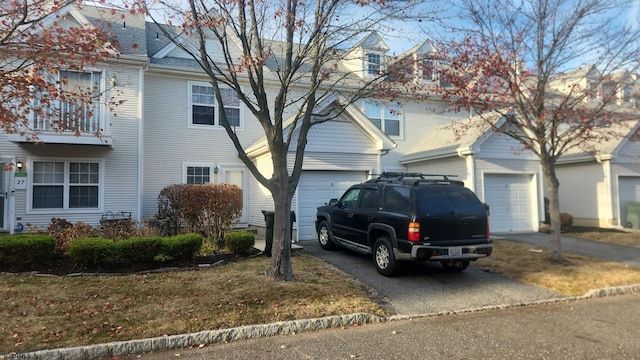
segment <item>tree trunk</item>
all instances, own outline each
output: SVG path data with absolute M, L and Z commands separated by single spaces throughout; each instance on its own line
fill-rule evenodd
M 550 221 L 550 240 L 552 252 L 552 261 L 559 263 L 563 261 L 563 257 L 561 247 L 561 225 L 559 199 L 559 182 L 556 175 L 555 168 L 555 164 L 549 159 L 547 158 L 542 160 L 543 171 L 548 190 Z
M 275 208 L 274 221 L 272 254 L 270 267 L 267 274 L 272 277 L 277 281 L 289 281 L 294 279 L 292 268 L 291 257 L 291 228 L 290 213 L 292 198 L 288 193 L 287 189 L 282 189 L 272 193 Z

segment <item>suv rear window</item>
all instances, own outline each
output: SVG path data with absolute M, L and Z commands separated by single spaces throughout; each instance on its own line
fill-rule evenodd
M 485 212 L 484 208 L 473 192 L 466 188 L 462 187 L 443 187 L 431 186 L 418 188 L 417 192 L 419 212 L 420 215 L 439 216 L 450 215 L 454 209 L 457 214 L 471 215 L 479 215 Z

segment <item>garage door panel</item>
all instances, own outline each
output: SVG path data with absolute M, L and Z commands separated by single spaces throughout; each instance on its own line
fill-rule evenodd
M 492 232 L 534 231 L 534 227 L 537 217 L 534 216 L 532 199 L 534 199 L 535 190 L 532 186 L 532 176 L 528 174 L 485 174 L 484 179 L 484 193 L 485 201 L 490 207 L 490 227 Z
M 636 176 L 624 176 L 619 178 L 619 190 L 620 212 L 620 225 L 625 226 L 627 225 L 627 202 L 640 202 L 640 177 Z
M 367 172 L 338 171 L 303 171 L 300 180 L 298 188 L 298 212 L 297 217 L 298 239 L 303 240 L 315 239 L 316 235 L 315 228 L 316 211 L 318 207 L 328 203 L 331 198 L 338 198 L 351 186 L 362 182 L 367 179 Z

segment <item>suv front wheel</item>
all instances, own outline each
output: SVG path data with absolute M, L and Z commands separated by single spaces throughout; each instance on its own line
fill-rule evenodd
M 398 264 L 397 264 L 394 256 L 393 249 L 391 245 L 388 237 L 382 236 L 377 239 L 374 245 L 373 252 L 373 258 L 377 271 L 381 274 L 385 276 L 393 276 L 397 272 Z
M 318 226 L 317 230 L 318 236 L 318 240 L 321 248 L 325 250 L 331 250 L 335 249 L 335 245 L 332 241 L 327 222 L 322 220 Z

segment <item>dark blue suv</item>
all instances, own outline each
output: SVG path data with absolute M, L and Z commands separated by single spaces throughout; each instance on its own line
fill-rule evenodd
M 397 272 L 400 261 L 439 261 L 446 270 L 461 271 L 467 268 L 470 262 L 490 255 L 493 248 L 489 235 L 489 227 L 486 209 L 473 192 L 465 187 L 461 181 L 451 180 L 451 176 L 410 173 L 385 173 L 378 178 L 350 187 L 340 199 L 332 199 L 328 204 L 317 209 L 316 227 L 320 246 L 327 251 L 339 246 L 367 254 L 372 254 L 376 268 L 382 275 L 391 276 Z

